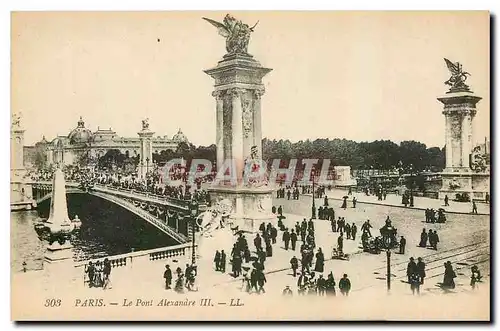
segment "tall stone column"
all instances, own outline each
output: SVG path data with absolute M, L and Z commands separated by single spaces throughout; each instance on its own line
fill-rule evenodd
M 446 148 L 445 155 L 446 169 L 451 169 L 453 165 L 452 162 L 452 149 L 453 151 L 452 142 L 451 122 L 451 118 L 449 116 L 445 116 L 445 144 Z
M 140 138 L 140 159 L 138 169 L 138 179 L 140 180 L 145 179 L 146 175 L 148 171 L 148 168 L 151 169 L 153 165 L 152 154 L 152 138 L 155 133 L 149 130 L 149 125 L 147 121 L 143 121 L 143 128 L 138 134 Z
M 224 145 L 223 141 L 224 137 L 224 114 L 223 103 L 224 103 L 223 99 L 224 91 L 215 91 L 211 94 L 216 98 L 216 160 L 217 164 L 216 165 L 216 169 L 218 170 L 224 162 L 225 157 L 224 152 Z
M 217 99 L 217 142 L 218 160 L 220 156 L 219 145 L 221 141 L 224 158 L 233 162 L 235 167 L 231 169 L 237 180 L 237 186 L 217 180 L 217 185 L 211 185 L 208 189 L 212 203 L 216 204 L 222 201 L 229 202 L 231 206 L 229 217 L 231 223 L 238 226 L 242 230 L 253 232 L 257 230 L 257 224 L 273 222 L 276 218 L 271 212 L 273 187 L 269 186 L 265 180 L 248 182 L 243 181 L 243 175 L 245 163 L 251 157 L 256 158 L 262 155 L 261 139 L 262 135 L 260 121 L 260 94 L 253 91 L 265 89 L 261 79 L 272 70 L 264 67 L 250 55 L 240 50 L 224 55 L 222 60 L 218 62 L 217 66 L 204 71 L 214 79 L 215 96 L 217 97 L 220 90 L 224 93 L 222 100 Z M 252 154 L 252 146 L 257 146 L 257 154 Z
M 254 95 L 253 118 L 254 135 L 253 138 L 253 145 L 257 147 L 257 159 L 262 160 L 262 134 L 261 111 L 261 97 L 264 93 L 264 88 L 259 90 L 253 90 Z
M 464 168 L 469 168 L 469 153 L 473 150 L 469 149 L 468 151 L 468 116 L 469 115 L 465 114 L 464 115 L 461 122 L 461 166 Z
M 243 148 L 243 137 L 242 114 L 242 98 L 243 90 L 238 88 L 234 88 L 230 90 L 232 98 L 232 121 L 231 125 L 232 129 L 232 156 L 235 167 L 236 168 L 231 170 L 235 172 L 238 184 L 241 183 L 243 172 L 244 151 Z

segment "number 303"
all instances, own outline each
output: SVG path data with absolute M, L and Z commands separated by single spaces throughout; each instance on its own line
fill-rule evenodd
M 61 304 L 61 299 L 46 299 L 45 303 L 45 307 L 59 307 Z

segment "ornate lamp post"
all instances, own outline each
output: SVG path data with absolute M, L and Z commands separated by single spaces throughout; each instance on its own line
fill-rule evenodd
M 146 170 L 146 174 L 150 173 L 149 172 L 149 160 L 150 162 L 149 157 L 147 157 L 146 160 L 146 167 L 147 165 Z
M 391 289 L 391 252 L 392 254 L 391 249 L 393 244 L 391 241 L 391 237 L 390 235 L 386 235 L 385 237 L 384 235 L 384 242 L 386 249 L 386 272 L 387 292 L 389 293 Z
M 195 200 L 191 200 L 189 207 L 190 213 L 190 219 L 192 230 L 192 253 L 191 262 L 194 267 L 196 264 L 196 250 L 195 252 L 196 246 L 195 242 L 196 224 L 196 218 L 198 215 L 199 206 L 197 202 Z
M 315 173 L 314 168 L 311 173 L 312 177 L 312 213 L 311 217 L 312 219 L 316 219 L 316 215 L 315 198 Z

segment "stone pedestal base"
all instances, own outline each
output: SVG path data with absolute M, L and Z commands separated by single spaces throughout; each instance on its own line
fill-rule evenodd
M 47 247 L 44 258 L 44 269 L 49 268 L 57 267 L 66 266 L 74 267 L 73 258 L 73 250 L 72 252 L 73 245 L 67 241 L 62 245 L 56 242 L 51 245 Z
M 232 211 L 229 217 L 229 222 L 232 223 L 231 227 L 239 226 L 239 230 L 251 232 L 257 232 L 259 225 L 263 222 L 267 223 L 274 222 L 276 216 L 271 213 L 272 205 L 272 196 L 274 189 L 267 187 L 254 188 L 240 187 L 209 187 L 211 203 L 215 205 L 222 200 L 227 200 L 231 202 L 232 206 Z
M 442 179 L 442 187 L 439 191 L 439 199 L 444 199 L 446 194 L 451 201 L 455 199 L 456 194 L 460 194 L 467 193 L 472 200 L 485 200 L 486 194 L 490 192 L 490 174 L 486 173 L 477 173 L 460 171 L 458 172 L 445 172 L 441 173 Z M 449 185 L 457 183 L 461 186 L 454 188 Z

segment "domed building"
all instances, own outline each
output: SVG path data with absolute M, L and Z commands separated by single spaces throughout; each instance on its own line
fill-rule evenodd
M 59 135 L 50 142 L 45 139 L 45 136 L 33 146 L 25 146 L 25 150 L 32 152 L 26 154 L 29 158 L 33 158 L 35 148 L 46 152 L 47 164 L 55 164 L 60 163 L 68 165 L 76 163 L 79 161 L 81 155 L 86 154 L 91 158 L 96 160 L 100 157 L 104 156 L 109 150 L 118 150 L 122 153 L 130 157 L 138 156 L 140 152 L 141 140 L 140 136 L 134 137 L 119 137 L 116 132 L 111 129 L 103 129 L 100 127 L 94 132 L 85 127 L 85 123 L 81 116 L 76 127 L 70 131 L 68 135 Z M 165 135 L 152 138 L 152 146 L 153 152 L 159 152 L 169 150 L 175 150 L 180 142 L 188 142 L 187 138 L 179 128 L 178 133 L 171 139 Z M 34 160 L 26 159 L 25 164 L 34 164 Z
M 186 142 L 187 144 L 188 140 L 187 138 L 181 130 L 179 127 L 178 133 L 174 135 L 172 139 L 173 141 L 178 143 L 182 142 Z
M 93 134 L 92 134 L 91 130 L 85 128 L 85 124 L 81 116 L 78 122 L 77 127 L 70 132 L 68 136 L 70 144 L 75 145 L 87 144 L 91 142 Z

